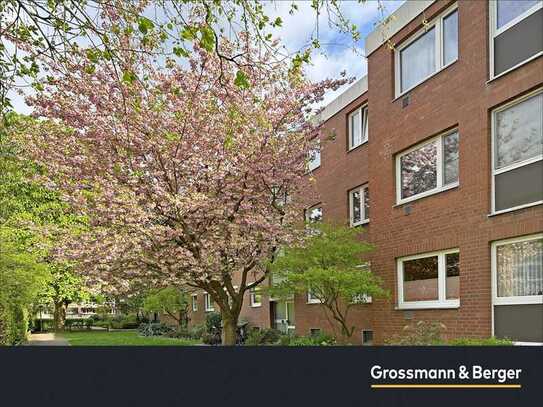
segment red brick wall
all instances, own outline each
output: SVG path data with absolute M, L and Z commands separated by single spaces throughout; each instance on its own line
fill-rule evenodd
M 488 1 L 459 1 L 459 57 L 457 61 L 410 91 L 411 101 L 404 109 L 400 100 L 394 100 L 394 52 L 384 45 L 368 56 L 369 90 L 327 121 L 325 125 L 329 131 L 322 143 L 321 167 L 314 171 L 324 219 L 348 223 L 348 190 L 369 181 L 370 195 L 370 223 L 362 230 L 362 236 L 376 245 L 371 261 L 373 271 L 382 278 L 392 297 L 386 300 L 374 300 L 373 304 L 356 305 L 351 319 L 356 326 L 355 341 L 359 342 L 361 329 L 374 329 L 375 343 L 380 343 L 401 331 L 406 324 L 420 320 L 441 321 L 446 327 L 446 335 L 484 337 L 491 336 L 491 282 L 490 245 L 492 241 L 543 231 L 543 206 L 538 206 L 490 217 L 491 193 L 490 113 L 493 108 L 541 86 L 543 82 L 543 58 L 538 58 L 499 78 L 489 82 Z M 459 187 L 398 206 L 395 197 L 395 155 L 424 140 L 454 127 L 458 128 L 460 136 Z M 397 300 L 396 259 L 404 256 L 458 247 L 460 251 L 460 308 L 449 310 L 438 309 L 406 311 L 396 310 Z M 312 327 L 332 332 L 320 305 L 306 304 L 306 295 L 297 295 L 295 299 L 296 333 L 306 336 Z M 347 151 L 347 114 L 367 101 L 369 108 L 369 142 L 351 151 Z M 269 302 L 264 298 L 262 308 L 250 309 L 248 295 L 241 315 L 256 325 L 269 327 Z M 392 42 L 398 45 L 423 26 L 421 15 L 392 37 Z M 429 21 L 454 2 L 443 0 L 435 3 L 424 14 Z M 192 321 L 203 320 L 203 296 L 199 295 L 199 312 Z M 410 206 L 411 212 L 406 215 L 405 206 Z M 336 137 L 328 139 L 331 132 Z

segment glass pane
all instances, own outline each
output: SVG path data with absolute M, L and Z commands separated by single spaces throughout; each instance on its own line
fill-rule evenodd
M 402 92 L 414 86 L 430 75 L 435 71 L 435 29 L 432 28 L 407 47 L 401 51 L 400 55 L 401 75 L 401 88 Z
M 538 0 L 497 0 L 497 28 L 500 28 L 506 24 L 522 14 L 538 3 Z
M 497 291 L 498 297 L 543 295 L 543 239 L 532 240 L 497 246 Z
M 459 136 L 457 132 L 443 137 L 443 171 L 444 169 L 443 184 L 446 185 L 458 181 L 459 163 Z
M 438 256 L 405 261 L 403 263 L 403 293 L 404 301 L 419 301 L 438 300 Z
M 445 255 L 446 267 L 446 299 L 458 299 L 459 297 L 460 272 L 459 261 L 459 253 L 451 253 Z
M 352 197 L 352 217 L 353 223 L 356 223 L 361 221 L 361 201 L 360 190 L 356 190 L 352 192 L 351 191 Z
M 540 160 L 533 163 L 511 170 L 503 172 L 495 176 L 495 210 L 498 211 L 519 206 L 533 203 L 543 201 L 543 161 Z
M 368 108 L 366 107 L 362 110 L 363 116 L 363 134 L 362 141 L 364 142 L 368 140 Z
M 433 189 L 437 187 L 437 147 L 435 142 L 426 145 L 401 157 L 401 197 L 406 198 Z
M 322 208 L 318 207 L 319 208 L 313 208 L 308 211 L 308 217 L 307 221 L 311 223 L 318 222 L 322 220 Z
M 355 147 L 361 144 L 361 115 L 360 110 L 355 111 L 350 117 L 351 147 Z
M 369 218 L 369 213 L 370 209 L 369 202 L 369 188 L 367 187 L 363 189 L 364 197 L 364 220 L 368 220 Z
M 458 13 L 459 12 L 455 11 L 443 19 L 443 25 L 443 60 L 443 64 L 446 65 L 456 60 L 458 56 Z
M 286 303 L 282 301 L 280 302 L 275 302 L 275 319 L 278 320 L 287 320 L 287 316 Z
M 496 114 L 496 169 L 543 154 L 543 94 L 538 94 L 524 101 Z

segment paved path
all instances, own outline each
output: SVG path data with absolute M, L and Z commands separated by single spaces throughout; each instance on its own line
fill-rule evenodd
M 53 333 L 39 333 L 35 334 L 30 334 L 26 346 L 70 346 L 69 342 L 64 338 L 57 334 Z

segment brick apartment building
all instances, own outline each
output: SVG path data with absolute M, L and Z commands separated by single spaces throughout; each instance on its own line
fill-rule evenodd
M 390 22 L 371 33 L 365 41 L 369 73 L 329 104 L 321 114 L 327 133 L 336 137 L 322 137 L 320 154 L 311 164 L 320 198 L 307 212 L 311 218 L 348 222 L 376 247 L 371 259 L 371 271 L 382 278 L 391 298 L 355 305 L 352 316 L 360 344 L 382 343 L 409 323 L 424 320 L 443 322 L 448 337 L 508 337 L 520 342 L 543 342 L 543 0 L 483 0 L 475 1 L 421 0 L 405 2 L 394 14 Z M 247 296 L 241 316 L 254 326 L 275 327 L 305 336 L 314 330 L 331 331 L 320 305 L 308 295 L 297 295 L 289 301 L 275 301 L 255 291 Z M 190 321 L 200 324 L 213 306 L 207 294 L 194 294 Z

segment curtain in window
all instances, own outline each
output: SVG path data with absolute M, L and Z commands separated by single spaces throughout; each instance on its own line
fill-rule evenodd
M 407 47 L 401 51 L 400 55 L 401 61 L 401 89 L 404 91 L 414 86 L 433 73 L 436 67 L 435 62 L 435 28 L 432 28 Z
M 543 239 L 532 240 L 502 245 L 497 247 L 497 290 L 498 297 L 524 296 L 543 295 Z

